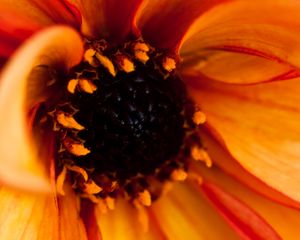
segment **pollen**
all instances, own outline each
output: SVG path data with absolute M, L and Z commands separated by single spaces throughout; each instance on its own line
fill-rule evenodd
M 182 169 L 176 169 L 172 172 L 171 177 L 171 179 L 175 181 L 182 181 L 186 180 L 187 176 L 188 176 L 187 172 L 186 172 Z
M 105 56 L 99 53 L 94 54 L 99 61 L 107 70 L 112 76 L 116 76 L 116 71 L 114 66 L 111 60 Z
M 140 203 L 145 206 L 151 206 L 151 195 L 149 191 L 148 190 L 144 190 L 144 191 L 139 193 L 138 196 L 138 198 L 137 198 Z
M 90 150 L 85 147 L 84 146 L 82 143 L 78 143 L 68 138 L 65 138 L 64 141 L 64 145 L 69 152 L 76 156 L 84 156 L 90 153 Z
M 90 194 L 96 194 L 102 191 L 102 188 L 97 185 L 93 180 L 90 180 L 82 185 L 84 185 L 83 191 L 84 190 L 85 193 Z
M 119 54 L 116 57 L 116 61 L 118 66 L 121 71 L 125 71 L 127 73 L 133 72 L 135 70 L 134 63 L 127 57 L 123 55 Z
M 194 113 L 193 118 L 193 122 L 197 125 L 198 125 L 202 124 L 206 122 L 206 116 L 202 111 L 198 111 Z
M 207 167 L 211 167 L 212 165 L 212 161 L 206 150 L 203 150 L 205 149 L 198 147 L 200 146 L 193 146 L 191 150 L 191 154 L 192 158 L 196 161 L 203 161 L 206 165 Z
M 74 94 L 79 81 L 78 79 L 71 79 L 68 83 L 67 88 L 68 92 L 69 92 L 73 94 Z
M 97 90 L 97 86 L 91 81 L 86 79 L 80 79 L 79 82 L 80 89 L 87 93 L 91 94 L 95 91 Z

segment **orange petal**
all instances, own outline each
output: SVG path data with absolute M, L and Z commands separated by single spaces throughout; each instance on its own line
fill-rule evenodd
M 142 34 L 143 38 L 153 46 L 160 48 L 169 49 L 174 50 L 180 42 L 185 33 L 195 19 L 201 15 L 202 13 L 216 5 L 228 0 L 203 0 L 200 2 L 197 0 L 182 1 L 174 0 L 146 0 L 140 9 L 137 16 L 137 24 Z
M 227 150 L 214 139 L 213 135 L 208 132 L 210 131 L 201 131 L 200 135 L 204 145 L 207 149 L 209 153 L 209 156 L 213 159 L 214 165 L 218 165 L 223 170 L 238 181 L 244 184 L 251 189 L 257 193 L 266 197 L 274 201 L 278 202 L 287 206 L 296 208 L 300 209 L 300 203 L 291 199 L 267 185 L 261 180 L 244 169 L 230 154 Z
M 0 19 L 0 56 L 5 58 L 9 57 L 16 48 L 27 38 L 37 31 L 41 29 L 41 25 L 38 24 L 28 17 L 18 14 L 5 6 L 0 5 L 0 10 L 1 14 Z M 18 31 L 15 30 L 18 29 Z
M 300 43 L 299 39 L 300 35 L 300 21 L 298 17 L 300 9 L 299 1 L 293 0 L 280 0 L 275 2 L 271 0 L 268 0 L 258 4 L 254 1 L 234 1 L 214 8 L 199 17 L 191 27 L 184 38 L 181 50 L 181 55 L 185 63 L 183 71 L 196 74 L 200 72 L 211 78 L 226 82 L 243 83 L 250 83 L 273 80 L 283 75 L 285 76 L 294 71 L 298 77 L 300 72 L 295 70 L 300 66 L 299 54 L 300 50 Z
M 65 186 L 66 192 L 66 197 L 59 197 L 58 199 L 59 215 L 60 236 L 59 240 L 65 240 L 74 239 L 87 240 L 87 236 L 85 228 L 82 220 L 80 216 L 80 203 L 78 197 L 73 191 L 69 185 Z
M 119 199 L 116 203 L 116 207 L 114 210 L 110 210 L 106 213 L 102 213 L 97 207 L 96 212 L 96 216 L 102 235 L 103 239 L 133 240 L 137 239 L 150 240 L 161 239 L 165 239 L 160 231 L 159 226 L 153 221 L 149 220 L 149 228 L 146 233 L 143 224 L 139 220 L 138 210 L 131 204 L 127 201 L 123 199 Z
M 221 143 L 244 168 L 268 185 L 296 201 L 300 201 L 300 194 L 298 190 L 300 183 L 299 167 L 300 155 L 300 130 L 299 126 L 300 118 L 299 96 L 300 82 L 300 78 L 296 79 L 249 86 L 237 85 L 232 85 L 221 83 L 205 82 L 197 89 L 191 89 L 190 93 L 206 115 L 208 125 L 213 127 L 218 133 L 218 139 Z
M 162 228 L 168 239 L 176 240 L 187 239 L 214 239 L 216 240 L 223 239 L 225 235 L 227 239 L 238 239 L 234 232 L 230 228 L 227 224 L 208 203 L 204 196 L 199 194 L 194 188 L 187 184 L 176 184 L 168 195 L 164 196 L 152 205 L 150 210 L 154 214 L 153 216 Z
M 281 238 L 271 227 L 269 224 L 250 208 L 236 198 L 219 188 L 215 185 L 206 181 L 205 183 L 202 183 L 201 187 L 205 194 L 214 205 L 220 213 L 231 225 L 235 229 L 242 239 L 253 239 L 262 240 L 266 239 L 273 240 L 280 240 Z
M 38 150 L 29 135 L 27 127 L 27 111 L 41 101 L 43 96 L 43 91 L 46 87 L 46 80 L 41 76 L 37 78 L 33 78 L 29 75 L 35 67 L 40 65 L 52 67 L 58 64 L 62 67 L 68 68 L 74 65 L 80 61 L 82 52 L 82 43 L 79 35 L 73 30 L 67 27 L 53 27 L 41 32 L 32 38 L 23 47 L 22 46 L 10 60 L 1 73 L 0 80 L 0 112 L 2 115 L 0 126 L 1 137 L 0 142 L 0 181 L 15 186 L 30 189 L 39 190 L 48 189 L 48 181 L 41 160 L 37 158 Z
M 0 219 L 0 233 L 1 239 L 45 239 L 54 240 L 58 239 L 58 209 L 53 196 L 47 195 L 30 194 L 10 189 L 2 186 L 0 189 L 0 202 L 1 206 Z
M 227 175 L 218 168 L 214 168 L 209 171 L 201 166 L 199 164 L 198 168 L 198 172 L 203 176 L 203 178 L 213 182 L 219 186 L 225 191 L 235 196 L 244 202 L 262 216 L 276 231 L 283 239 L 295 239 L 295 236 L 298 236 L 300 231 L 298 227 L 300 219 L 300 211 L 280 205 L 262 197 L 244 186 Z
M 66 0 L 47 0 L 43 1 L 33 0 L 18 0 L 18 2 L 13 1 L 9 0 L 0 0 L 0 5 L 4 6 L 20 16 L 24 16 L 29 17 L 32 21 L 45 26 L 50 24 L 57 23 L 65 24 L 70 25 L 74 27 L 79 27 L 81 23 L 81 19 L 80 14 L 77 8 Z M 15 19 L 10 19 L 13 21 Z
M 134 26 L 134 18 L 137 10 L 142 1 L 143 0 L 129 0 L 125 1 L 113 0 L 108 1 L 102 0 L 68 0 L 77 6 L 80 11 L 82 15 L 82 33 L 90 37 L 97 38 L 105 38 L 111 42 L 115 43 L 119 43 L 123 41 L 132 31 Z

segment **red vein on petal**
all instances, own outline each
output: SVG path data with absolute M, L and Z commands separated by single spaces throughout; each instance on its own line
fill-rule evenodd
M 229 223 L 238 234 L 244 239 L 251 239 L 262 240 L 266 239 L 273 240 L 271 239 L 277 240 L 282 239 L 269 224 L 260 216 L 249 207 L 239 200 L 231 195 L 223 191 L 213 184 L 212 183 L 204 182 L 201 187 L 206 196 L 210 201 L 214 205 L 218 211 Z
M 291 208 L 299 210 L 300 208 L 300 203 L 292 199 L 283 193 L 277 190 L 266 184 L 263 180 L 252 174 L 246 169 L 236 160 L 227 147 L 223 139 L 214 128 L 210 125 L 209 121 L 205 124 L 205 128 L 203 130 L 213 137 L 223 148 L 224 151 L 235 160 L 235 164 L 237 165 L 239 169 L 238 174 L 246 174 L 253 179 L 251 180 L 256 183 L 267 188 L 272 192 L 271 195 L 267 194 L 263 191 L 258 191 L 254 186 L 255 184 L 251 185 L 247 182 L 243 180 L 240 179 L 235 173 L 231 172 L 222 165 L 216 163 L 220 168 L 224 170 L 227 174 L 243 184 L 251 189 L 258 194 L 283 205 Z

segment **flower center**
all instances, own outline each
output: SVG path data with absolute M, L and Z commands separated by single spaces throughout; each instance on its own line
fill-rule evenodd
M 174 69 L 176 63 L 174 59 L 157 52 L 141 40 L 127 43 L 117 49 L 109 47 L 105 41 L 86 41 L 86 50 L 84 56 L 84 60 L 70 71 L 66 79 L 62 97 L 49 108 L 48 113 L 51 117 L 57 141 L 56 154 L 60 171 L 57 182 L 61 185 L 68 173 L 73 187 L 83 197 L 87 197 L 96 203 L 100 199 L 112 199 L 120 195 L 127 197 L 131 201 L 139 201 L 145 205 L 150 205 L 152 200 L 156 199 L 162 191 L 165 182 L 169 180 L 183 180 L 187 177 L 188 159 L 192 155 L 194 159 L 201 158 L 201 144 L 196 131 L 197 125 L 203 122 L 203 115 L 188 97 L 186 93 L 185 86 Z

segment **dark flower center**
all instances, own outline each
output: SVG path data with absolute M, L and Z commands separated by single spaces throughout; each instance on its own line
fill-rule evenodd
M 119 49 L 108 48 L 105 41 L 87 42 L 83 61 L 69 72 L 65 79 L 63 88 L 56 100 L 49 100 L 47 108 L 56 138 L 56 158 L 58 162 L 58 179 L 65 178 L 67 173 L 74 189 L 83 197 L 87 197 L 94 201 L 101 199 L 107 200 L 121 195 L 133 200 L 140 199 L 142 204 L 149 205 L 151 201 L 160 195 L 164 182 L 168 180 L 184 180 L 187 175 L 188 160 L 191 154 L 190 148 L 192 144 L 202 146 L 195 130 L 200 118 L 194 119 L 196 108 L 194 104 L 188 99 L 185 86 L 175 70 L 175 60 L 155 51 L 142 41 L 136 41 L 127 43 Z M 195 157 L 199 158 L 199 152 L 196 148 Z

